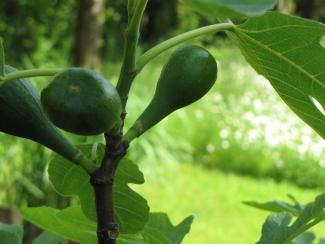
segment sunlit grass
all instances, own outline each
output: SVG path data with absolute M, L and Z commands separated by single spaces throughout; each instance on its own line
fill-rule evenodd
M 146 172 L 148 169 L 153 174 L 146 174 L 146 184 L 136 187 L 137 191 L 147 198 L 152 211 L 156 211 L 167 212 L 171 217 L 173 224 L 177 224 L 184 218 L 189 215 L 195 215 L 194 222 L 190 233 L 185 239 L 184 244 L 194 244 L 201 243 L 212 244 L 216 243 L 225 244 L 251 244 L 256 242 L 259 238 L 262 225 L 268 213 L 264 211 L 251 208 L 242 204 L 241 201 L 254 200 L 262 201 L 279 200 L 288 201 L 287 194 L 293 194 L 297 199 L 303 203 L 312 201 L 319 192 L 315 190 L 302 190 L 290 184 L 284 183 L 279 184 L 269 179 L 262 179 L 258 180 L 248 177 L 240 177 L 233 174 L 225 174 L 216 170 L 207 170 L 199 166 L 191 164 L 173 164 L 166 162 L 161 162 L 150 166 L 151 162 L 143 162 L 142 169 Z M 321 224 L 314 229 L 320 238 L 323 232 L 324 224 Z

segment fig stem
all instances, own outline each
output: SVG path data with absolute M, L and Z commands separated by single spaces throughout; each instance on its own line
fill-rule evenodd
M 136 138 L 138 137 L 144 132 L 142 128 L 142 124 L 141 121 L 136 121 L 132 127 L 124 134 L 123 139 L 124 140 L 130 143 Z
M 57 74 L 59 72 L 63 70 L 63 68 L 55 68 L 51 69 L 35 69 L 23 70 L 14 72 L 7 74 L 3 77 L 0 78 L 0 84 L 4 82 L 5 82 L 18 79 L 30 77 L 49 76 L 53 76 Z
M 128 94 L 130 90 L 132 82 L 137 74 L 138 72 L 136 66 L 136 51 L 138 43 L 139 37 L 139 31 L 142 18 L 148 0 L 139 0 L 133 12 L 127 28 L 125 34 L 124 54 L 123 59 L 122 65 L 118 82 L 116 87 L 119 94 L 121 98 L 123 112 L 125 112 L 125 107 L 127 102 Z
M 93 162 L 94 160 L 87 158 L 80 150 L 79 152 L 75 157 L 75 158 L 70 161 L 80 166 L 81 167 L 90 174 L 90 173 L 94 172 L 97 168 L 95 164 Z
M 137 61 L 136 65 L 139 71 L 149 62 L 154 58 L 161 54 L 163 52 L 177 45 L 194 38 L 204 35 L 216 32 L 225 31 L 231 31 L 235 26 L 234 24 L 230 23 L 220 23 L 216 24 L 210 25 L 189 31 L 169 39 L 161 43 L 150 49 L 139 57 Z

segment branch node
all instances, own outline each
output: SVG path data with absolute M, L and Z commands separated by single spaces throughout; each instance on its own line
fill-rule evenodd
M 119 228 L 118 224 L 114 223 L 108 223 L 108 224 L 107 228 L 102 229 L 97 231 L 98 237 L 99 235 L 101 239 L 106 239 L 104 240 L 110 239 L 112 240 L 117 239 L 117 238 L 119 234 Z
M 90 184 L 94 187 L 100 185 L 106 184 L 106 180 L 102 178 L 98 177 L 97 176 L 96 174 L 92 174 L 90 177 Z

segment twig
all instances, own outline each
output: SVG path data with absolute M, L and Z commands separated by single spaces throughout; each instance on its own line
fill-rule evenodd
M 90 182 L 93 187 L 95 194 L 96 207 L 97 219 L 97 230 L 98 244 L 115 244 L 119 233 L 119 229 L 118 225 L 115 220 L 114 201 L 113 187 L 114 185 L 115 173 L 119 163 L 126 153 L 128 147 L 128 143 L 122 140 L 122 136 L 114 136 L 105 134 L 106 144 L 105 153 L 102 162 L 101 167 L 92 173 L 90 178 Z

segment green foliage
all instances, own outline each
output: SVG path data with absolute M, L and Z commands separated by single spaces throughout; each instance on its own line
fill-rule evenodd
M 94 212 L 94 202 L 88 200 L 94 198 L 92 190 L 89 183 L 89 176 L 80 168 L 65 160 L 57 154 L 51 162 L 49 168 L 49 177 L 54 186 L 59 193 L 65 195 L 78 195 L 83 208 L 77 207 L 72 207 L 61 210 L 46 207 L 32 208 L 25 208 L 21 211 L 25 219 L 37 225 L 42 228 L 65 238 L 87 244 L 96 242 L 95 234 L 96 228 Z M 147 243 L 147 240 L 152 240 L 152 233 L 159 234 L 154 240 L 166 240 L 166 243 L 180 243 L 183 238 L 188 232 L 193 218 L 189 217 L 177 226 L 173 226 L 165 214 L 151 214 L 147 223 L 146 213 L 142 211 L 147 207 L 141 203 L 140 195 L 137 194 L 126 185 L 128 183 L 143 183 L 143 175 L 131 161 L 123 160 L 116 175 L 116 183 L 114 187 L 116 206 L 116 216 L 121 228 L 121 235 L 118 243 L 129 243 L 130 238 L 137 239 L 139 243 Z M 101 161 L 103 154 L 103 145 L 100 144 L 97 149 L 98 156 L 96 158 L 97 163 Z M 92 152 L 92 146 L 82 145 L 81 149 L 88 157 Z M 142 238 L 123 235 L 125 233 L 137 233 L 142 230 Z M 130 199 L 135 202 L 130 204 Z M 155 243 L 150 241 L 149 243 Z
M 325 106 L 324 58 L 325 52 L 324 48 L 320 43 L 321 39 L 325 34 L 325 26 L 321 24 L 296 17 L 271 12 L 259 17 L 251 18 L 246 22 L 237 28 L 235 32 L 240 47 L 247 60 L 255 69 L 260 74 L 266 77 L 281 97 L 293 111 L 325 139 L 325 115 L 323 111 Z M 316 100 L 320 108 L 314 104 Z
M 286 203 L 282 201 L 274 201 L 262 203 L 260 203 L 253 201 L 247 201 L 242 203 L 252 207 L 258 208 L 264 210 L 275 212 L 288 212 L 294 215 L 297 215 L 301 209 L 301 207 L 300 206 L 293 206 L 290 204 Z
M 262 235 L 258 243 L 259 244 L 287 243 L 294 239 L 319 222 L 324 220 L 325 194 L 323 194 L 316 197 L 315 201 L 306 205 L 296 204 L 299 206 L 294 208 L 294 212 L 292 209 L 287 209 L 288 204 L 281 205 L 276 203 L 260 204 L 256 203 L 250 204 L 251 206 L 274 212 L 279 212 L 279 207 L 282 208 L 282 212 L 270 215 L 264 223 L 262 231 Z M 291 220 L 291 215 L 288 213 L 292 213 L 293 211 L 297 218 L 290 226 Z
M 12 244 L 21 244 L 23 236 L 23 229 L 19 226 L 15 225 L 11 225 L 0 223 L 0 241 L 1 243 Z
M 46 207 L 37 207 L 33 208 L 25 208 L 21 209 L 21 213 L 25 219 L 38 226 L 45 230 L 49 231 L 65 238 L 71 240 L 77 241 L 81 243 L 86 244 L 96 243 L 96 223 L 92 221 L 85 217 L 79 207 L 71 207 L 60 210 L 54 208 Z
M 137 166 L 128 160 L 122 160 L 116 174 L 116 180 L 114 186 L 114 197 L 117 223 L 118 221 L 121 233 L 124 234 L 136 233 L 140 231 L 146 223 L 148 219 L 149 208 L 145 199 L 129 187 L 128 184 L 143 184 L 144 182 L 143 174 L 139 170 Z M 95 201 L 91 201 L 88 199 L 94 199 L 94 193 L 89 181 L 89 174 L 80 167 L 64 159 L 58 155 L 55 155 L 48 168 L 49 178 L 56 190 L 61 194 L 65 196 L 78 196 L 79 198 L 82 210 L 85 216 L 94 221 L 96 220 L 96 216 Z M 84 145 L 80 148 L 87 156 L 91 156 L 92 152 L 92 145 Z M 103 157 L 104 149 L 103 151 L 104 146 L 100 144 L 97 150 L 97 159 L 99 163 Z
M 305 232 L 307 233 L 304 233 L 294 240 L 293 239 L 292 244 L 312 244 L 315 239 L 316 238 L 314 233 L 310 232 Z
M 68 202 L 65 198 L 64 201 L 53 189 L 49 184 L 47 177 L 43 177 L 45 172 L 50 158 L 50 151 L 39 144 L 32 143 L 28 140 L 23 140 L 20 138 L 13 137 L 6 134 L 1 134 L 0 137 L 1 144 L 7 145 L 4 147 L 0 147 L 0 152 L 1 156 L 0 163 L 0 167 L 1 171 L 0 178 L 1 191 L 0 196 L 1 207 L 20 207 L 26 205 L 30 206 L 47 205 L 54 205 L 62 207 L 65 207 Z
M 78 207 L 70 207 L 62 210 L 46 207 L 40 207 L 38 208 L 28 208 L 22 209 L 22 214 L 27 220 L 44 229 L 52 232 L 67 239 L 79 242 L 83 244 L 93 244 L 97 243 L 96 232 L 96 223 L 90 220 L 83 215 L 81 209 Z M 184 220 L 178 226 L 173 226 L 166 214 L 151 213 L 148 224 L 144 227 L 143 232 L 133 235 L 120 235 L 117 241 L 118 244 L 128 244 L 135 243 L 139 244 L 156 243 L 180 244 L 185 235 L 189 232 L 192 222 L 192 218 L 190 217 Z M 157 224 L 163 224 L 158 226 Z
M 6 244 L 23 244 L 23 232 L 24 232 L 22 227 L 17 225 L 12 225 L 0 223 L 0 242 Z M 62 240 L 62 238 L 49 232 L 46 231 L 41 234 L 35 239 L 33 240 L 32 244 L 59 244 Z
M 290 223 L 291 221 L 291 217 L 288 213 L 282 212 L 283 213 L 278 213 L 270 215 L 265 222 L 263 226 L 261 239 L 256 243 L 259 244 L 269 244 L 284 243 L 285 238 L 282 237 L 286 234 L 285 233 L 286 229 Z
M 143 239 L 145 243 L 153 243 L 176 244 L 180 244 L 185 236 L 190 230 L 191 225 L 193 221 L 193 217 L 189 216 L 176 226 L 173 225 L 165 213 L 150 213 L 148 221 L 142 232 Z
M 43 66 L 45 62 L 51 65 L 67 65 L 74 40 L 74 35 L 72 35 L 75 26 L 76 14 L 77 3 L 72 0 L 59 0 L 55 1 L 47 0 L 37 0 L 33 1 L 19 0 L 13 1 L 0 1 L 0 14 L 1 18 L 0 27 L 0 35 L 5 41 L 5 45 L 10 54 L 6 58 L 7 62 L 18 67 L 26 66 L 28 67 Z
M 85 217 L 79 207 L 70 207 L 62 210 L 46 207 L 40 207 L 36 208 L 23 208 L 21 211 L 25 219 L 44 229 L 52 232 L 69 240 L 77 241 L 83 244 L 93 244 L 97 243 L 96 232 L 96 223 Z M 184 220 L 178 226 L 173 226 L 165 214 L 151 213 L 149 219 L 149 220 L 142 232 L 135 235 L 120 235 L 117 244 L 129 244 L 133 243 L 144 244 L 148 243 L 152 244 L 157 243 L 179 244 L 184 237 L 189 231 L 193 219 L 189 217 Z
M 25 208 L 21 210 L 24 218 L 38 226 L 48 231 L 64 238 L 70 240 L 76 241 L 83 244 L 93 244 L 97 243 L 96 232 L 96 223 L 90 220 L 84 216 L 80 208 L 75 206 L 76 207 L 71 207 L 60 210 L 48 207 Z M 129 244 L 133 243 L 144 244 L 146 243 L 141 242 L 141 235 L 125 235 L 121 234 L 117 242 L 119 244 Z
M 39 235 L 36 239 L 33 240 L 32 244 L 58 244 L 63 240 L 62 237 L 59 236 L 51 233 L 52 232 L 44 231 L 43 233 Z
M 277 0 L 265 0 L 261 1 L 249 0 L 234 0 L 230 1 L 224 0 L 184 0 L 184 2 L 192 7 L 197 10 L 205 14 L 213 16 L 217 18 L 229 18 L 249 16 L 260 15 L 273 8 L 277 2 Z
M 60 66 L 70 66 L 72 62 L 72 55 L 75 43 L 75 36 L 77 17 L 77 11 L 79 2 L 72 0 L 58 0 L 54 1 L 48 0 L 37 0 L 33 1 L 19 0 L 13 1 L 0 1 L 0 14 L 1 18 L 0 27 L 0 35 L 4 38 L 7 49 L 10 53 L 7 58 L 7 62 L 18 67 Z M 122 48 L 116 48 L 116 46 L 120 47 L 123 42 L 123 32 L 120 30 L 126 28 L 126 13 L 125 9 L 126 1 L 121 0 L 107 2 L 104 15 L 104 24 L 102 40 L 102 57 L 108 59 L 119 58 L 122 53 Z
M 3 42 L 2 38 L 0 38 L 0 77 L 4 76 L 5 74 L 5 55 L 4 51 Z

